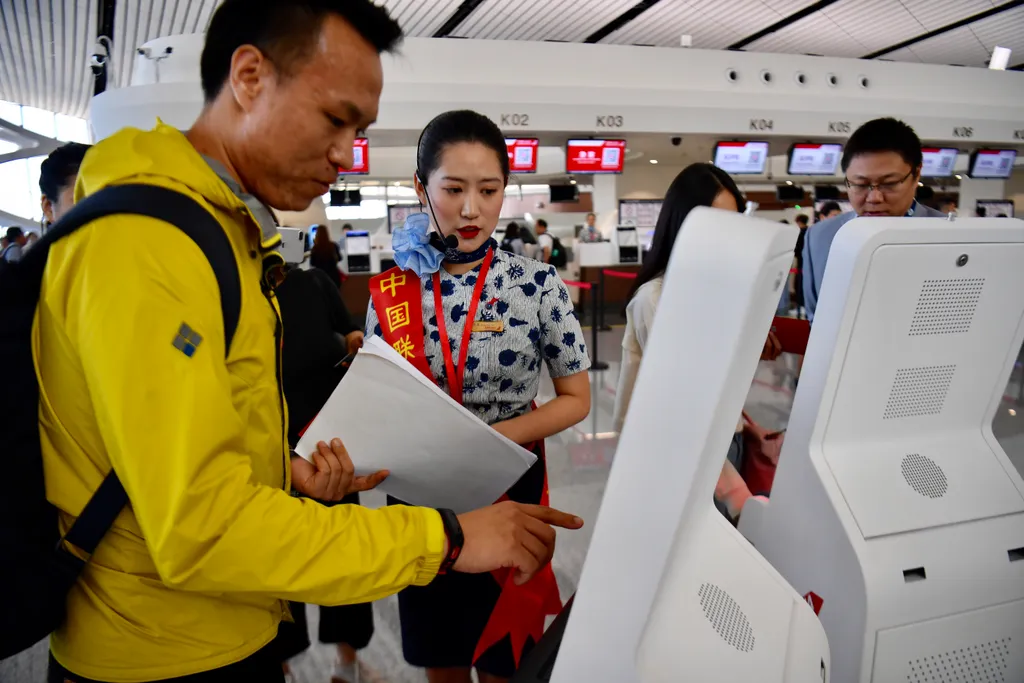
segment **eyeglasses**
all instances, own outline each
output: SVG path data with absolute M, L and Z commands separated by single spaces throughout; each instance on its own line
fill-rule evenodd
M 908 174 L 898 181 L 874 184 L 866 184 L 854 183 L 847 179 L 844 181 L 850 193 L 862 194 L 863 195 L 869 194 L 872 190 L 877 190 L 883 194 L 892 194 L 898 192 L 903 184 L 914 174 L 913 168 Z

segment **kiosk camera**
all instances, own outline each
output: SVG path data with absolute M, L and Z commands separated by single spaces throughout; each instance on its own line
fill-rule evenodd
M 791 264 L 797 230 L 790 226 L 708 208 L 695 208 L 679 233 L 661 298 L 581 578 L 550 680 L 554 683 L 590 681 L 632 683 L 668 681 L 814 683 L 831 680 L 828 642 L 813 611 L 713 506 L 713 492 Z
M 820 614 L 833 654 L 833 678 L 836 683 L 1024 681 L 1024 483 L 990 430 L 1024 333 L 1024 223 L 1020 220 L 861 218 L 844 225 L 833 242 L 789 426 L 769 502 L 753 500 L 744 505 L 739 528 L 797 590 L 820 595 Z

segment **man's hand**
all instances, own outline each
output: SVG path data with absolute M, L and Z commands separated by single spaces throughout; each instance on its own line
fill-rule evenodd
M 781 343 L 775 334 L 776 333 L 770 331 L 767 339 L 764 345 L 760 359 L 770 361 L 775 360 L 782 352 Z
M 358 477 L 354 475 L 354 466 L 341 440 L 335 437 L 329 446 L 324 442 L 318 442 L 317 450 L 312 453 L 312 463 L 300 457 L 293 457 L 291 461 L 292 483 L 295 490 L 310 498 L 328 502 L 341 500 L 345 495 L 372 489 L 381 483 L 390 473 L 385 469 L 367 476 Z
M 463 550 L 452 568 L 457 572 L 481 573 L 503 568 L 515 568 L 515 584 L 520 585 L 526 582 L 549 562 L 553 556 L 556 532 L 552 526 L 578 530 L 584 523 L 582 519 L 549 507 L 505 501 L 458 516 L 464 536 Z
M 364 337 L 364 332 L 357 330 L 346 335 L 345 338 L 347 349 L 347 354 L 350 355 L 354 354 L 363 347 Z

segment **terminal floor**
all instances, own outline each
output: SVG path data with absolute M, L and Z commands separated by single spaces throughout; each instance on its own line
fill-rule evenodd
M 617 443 L 617 436 L 612 429 L 612 416 L 618 372 L 618 361 L 622 327 L 600 334 L 600 357 L 610 363 L 610 370 L 592 374 L 593 404 L 591 415 L 584 423 L 547 441 L 550 492 L 553 505 L 581 516 L 592 524 L 579 531 L 559 533 L 554 568 L 563 596 L 567 597 L 575 590 Z M 359 654 L 368 669 L 361 683 L 420 683 L 426 680 L 422 672 L 406 665 L 402 657 L 397 605 L 397 599 L 393 597 L 375 603 L 375 634 L 370 645 Z M 753 418 L 767 428 L 783 428 L 787 423 L 791 407 L 796 358 L 784 356 L 775 362 L 761 362 L 748 395 L 747 409 Z M 1021 386 L 1022 370 L 1018 368 L 1012 377 L 994 423 L 994 432 L 1018 470 L 1024 475 L 1024 392 Z M 45 645 L 41 645 L 17 658 L 0 663 L 0 683 L 43 683 L 45 679 Z M 312 648 L 293 660 L 292 665 L 298 683 L 328 683 L 332 671 L 333 647 L 314 643 Z M 383 504 L 384 494 L 372 492 L 362 498 L 370 507 Z M 553 386 L 545 379 L 539 401 L 553 398 Z M 309 608 L 311 633 L 316 634 L 317 615 L 315 608 Z

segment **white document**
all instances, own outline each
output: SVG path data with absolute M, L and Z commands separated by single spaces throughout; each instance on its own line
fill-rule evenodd
M 295 451 L 308 460 L 320 440 L 329 443 L 335 436 L 343 441 L 359 476 L 387 468 L 392 474 L 377 488 L 410 504 L 451 509 L 460 514 L 493 503 L 518 480 L 536 460 L 536 456 L 498 433 L 437 387 L 379 337 L 369 337 L 347 373 L 300 440 Z

